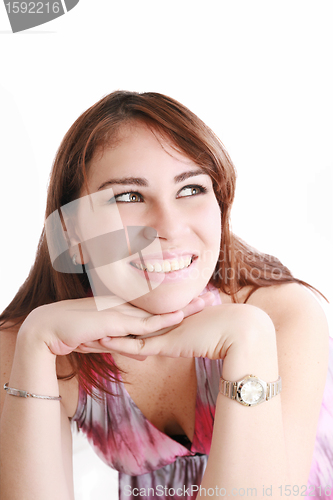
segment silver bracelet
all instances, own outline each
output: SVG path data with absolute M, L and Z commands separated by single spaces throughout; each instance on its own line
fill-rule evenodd
M 42 399 L 51 400 L 55 400 L 59 401 L 63 398 L 61 396 L 57 397 L 33 394 L 26 391 L 12 388 L 8 387 L 8 383 L 7 383 L 5 384 L 4 385 L 4 389 L 7 393 L 8 395 L 26 398 L 28 397 Z

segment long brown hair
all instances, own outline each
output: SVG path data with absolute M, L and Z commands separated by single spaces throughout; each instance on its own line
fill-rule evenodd
M 78 198 L 83 186 L 87 187 L 87 174 L 92 159 L 97 150 L 116 142 L 120 127 L 134 121 L 140 121 L 170 140 L 172 145 L 185 154 L 212 177 L 215 194 L 221 210 L 221 245 L 220 256 L 211 280 L 212 284 L 231 296 L 236 303 L 236 293 L 244 286 L 251 286 L 247 299 L 253 291 L 260 287 L 292 282 L 300 283 L 313 289 L 310 285 L 293 277 L 290 271 L 275 258 L 261 253 L 250 247 L 231 232 L 229 225 L 230 210 L 234 199 L 236 174 L 233 164 L 222 143 L 209 128 L 193 113 L 180 103 L 164 95 L 156 93 L 139 93 L 123 91 L 117 91 L 106 96 L 81 115 L 75 122 L 64 137 L 56 156 L 50 178 L 45 219 L 62 206 Z M 45 304 L 68 299 L 83 298 L 91 293 L 89 283 L 86 274 L 66 274 L 55 271 L 51 264 L 46 241 L 45 230 L 43 230 L 39 243 L 35 262 L 28 277 L 12 301 L 0 316 L 1 327 L 9 320 L 19 325 L 31 311 L 37 307 Z M 94 386 L 104 391 L 103 379 L 114 379 L 118 370 L 110 356 L 101 354 L 85 354 L 73 353 L 68 355 L 74 372 L 68 376 L 78 375 L 80 383 L 89 394 Z

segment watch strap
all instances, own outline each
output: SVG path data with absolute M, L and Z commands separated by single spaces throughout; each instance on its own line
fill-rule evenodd
M 237 392 L 238 388 L 238 384 L 244 380 L 244 379 L 234 382 L 226 380 L 221 377 L 219 387 L 219 392 L 223 395 L 231 399 L 236 399 Z M 273 382 L 267 382 L 266 397 L 267 401 L 271 399 L 272 397 L 276 396 L 281 392 L 282 388 L 282 383 L 280 375 L 277 380 Z M 253 375 L 249 376 L 257 378 Z
M 231 399 L 236 399 L 237 387 L 237 382 L 228 381 L 221 378 L 219 388 L 219 392 Z
M 282 388 L 282 384 L 281 377 L 279 376 L 277 381 L 272 382 L 268 382 L 267 385 L 266 400 L 270 400 L 272 397 L 276 396 L 281 393 Z

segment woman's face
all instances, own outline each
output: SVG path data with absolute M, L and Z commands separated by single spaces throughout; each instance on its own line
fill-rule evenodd
M 153 313 L 164 313 L 180 309 L 201 293 L 211 278 L 219 255 L 221 232 L 221 214 L 213 189 L 211 178 L 191 160 L 175 150 L 165 138 L 141 124 L 134 124 L 122 128 L 116 147 L 105 149 L 102 155 L 96 155 L 91 164 L 88 176 L 88 187 L 92 196 L 81 199 L 90 200 L 89 209 L 87 202 L 79 212 L 76 231 L 79 241 L 91 240 L 105 233 L 124 236 L 126 243 L 122 258 L 111 256 L 110 262 L 92 266 L 91 279 L 100 282 L 105 289 L 138 307 Z M 128 252 L 131 245 L 128 232 L 123 230 L 129 226 L 139 228 L 141 247 L 145 246 L 141 254 Z M 93 245 L 84 250 L 85 261 L 94 261 Z M 114 249 L 122 246 L 121 238 L 114 241 Z

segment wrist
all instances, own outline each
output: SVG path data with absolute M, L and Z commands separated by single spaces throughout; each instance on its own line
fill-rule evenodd
M 23 357 L 26 354 L 29 358 L 44 359 L 49 359 L 50 361 L 54 361 L 56 357 L 51 351 L 48 346 L 47 341 L 47 335 L 41 333 L 39 329 L 30 326 L 23 323 L 17 335 L 16 346 L 15 352 L 20 352 Z
M 280 394 L 282 387 L 281 376 L 275 381 L 268 382 L 259 378 L 254 375 L 250 374 L 237 381 L 229 381 L 222 378 L 220 379 L 219 392 L 224 396 L 236 401 L 245 406 L 256 406 L 261 403 L 267 401 Z
M 17 389 L 26 391 L 36 394 L 47 394 L 51 396 L 59 396 L 59 389 L 56 371 L 56 356 L 50 352 L 46 344 L 35 331 L 22 327 L 18 333 L 17 338 L 13 363 L 10 377 L 8 381 L 8 385 Z
M 278 377 L 278 364 L 276 338 L 272 331 L 260 331 L 260 329 L 253 330 L 248 329 L 246 334 L 236 342 L 232 343 L 229 347 L 223 361 L 222 376 L 225 380 L 236 381 L 242 379 L 245 375 L 253 374 L 262 379 L 268 381 L 275 381 Z
M 53 304 L 49 304 L 34 309 L 27 317 L 20 328 L 18 336 L 23 345 L 28 346 L 29 351 L 37 354 L 35 355 L 47 356 L 49 353 L 52 359 L 59 355 L 66 355 L 73 351 L 74 347 L 66 345 L 57 335 L 59 315 L 54 313 L 58 312 L 52 308 Z

